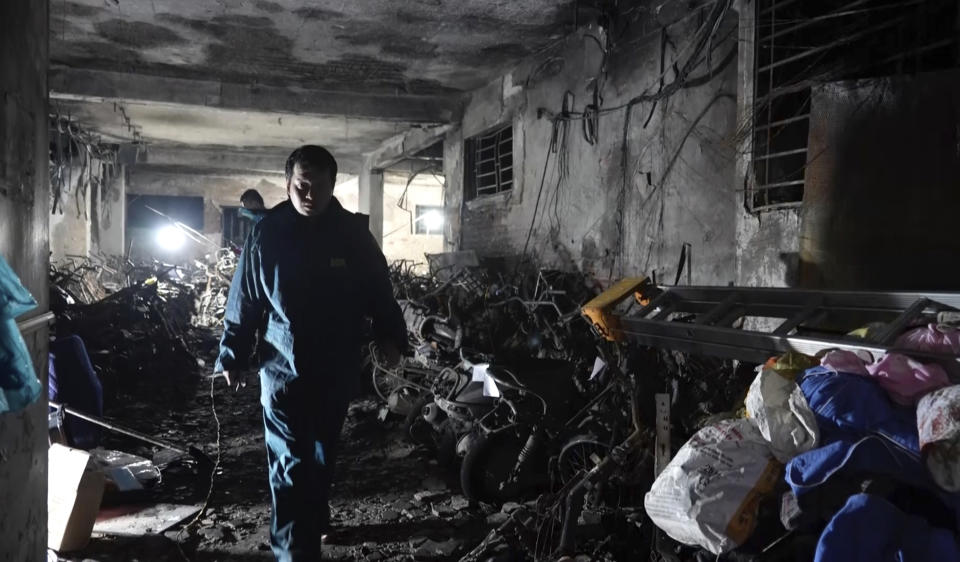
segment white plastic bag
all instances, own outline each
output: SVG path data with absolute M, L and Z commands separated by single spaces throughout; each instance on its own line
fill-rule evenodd
M 750 386 L 746 399 L 746 408 L 749 418 L 756 426 L 765 440 L 769 443 L 771 451 L 775 458 L 784 463 L 801 453 L 815 448 L 819 438 L 818 428 L 815 417 L 798 385 L 771 368 L 762 368 Z
M 743 419 L 722 421 L 701 429 L 682 447 L 656 480 L 644 500 L 645 510 L 654 523 L 671 537 L 684 544 L 700 546 L 715 554 L 727 552 L 745 542 L 755 529 L 758 505 L 762 497 L 772 491 L 782 472 L 783 465 L 771 456 L 766 442 L 752 423 Z
M 920 447 L 927 466 L 935 482 L 944 489 L 951 492 L 960 492 L 960 385 L 951 385 L 928 394 L 919 401 L 917 409 L 917 417 Z

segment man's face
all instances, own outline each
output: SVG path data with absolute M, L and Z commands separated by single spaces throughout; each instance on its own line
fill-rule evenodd
M 315 216 L 325 211 L 329 204 L 332 197 L 334 185 L 327 170 L 316 170 L 308 166 L 304 167 L 298 162 L 294 167 L 292 175 L 287 186 L 288 194 L 293 205 L 297 212 L 305 216 Z

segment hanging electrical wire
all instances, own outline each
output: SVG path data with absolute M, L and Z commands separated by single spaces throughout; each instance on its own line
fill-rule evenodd
M 609 49 L 600 39 L 593 35 L 588 34 L 584 37 L 591 39 L 599 46 L 601 53 L 601 61 L 596 74 L 588 83 L 588 87 L 591 91 L 591 100 L 583 109 L 582 129 L 584 139 L 589 145 L 593 145 L 597 142 L 599 134 L 599 118 L 603 100 L 602 93 L 607 71 L 607 61 Z
M 685 60 L 681 66 L 675 63 L 664 69 L 655 79 L 655 84 L 660 85 L 667 74 L 672 70 L 675 76 L 671 82 L 658 88 L 654 93 L 651 86 L 646 88 L 643 92 L 624 103 L 613 107 L 598 109 L 597 114 L 602 115 L 618 112 L 632 106 L 642 103 L 655 102 L 672 96 L 684 86 L 691 72 L 702 63 L 701 58 L 712 37 L 716 34 L 724 15 L 729 11 L 732 0 L 716 0 L 709 16 L 695 34 L 693 39 L 678 56 L 677 60 Z M 581 120 L 586 118 L 584 114 L 571 112 L 568 116 L 554 114 L 543 108 L 544 113 L 550 115 L 550 119 Z
M 569 158 L 566 141 L 567 123 L 571 121 L 582 121 L 583 138 L 587 145 L 595 145 L 599 138 L 600 117 L 624 111 L 624 119 L 621 137 L 621 180 L 617 194 L 616 237 L 614 260 L 610 265 L 611 276 L 618 264 L 622 271 L 625 240 L 626 201 L 630 175 L 629 156 L 629 131 L 634 106 L 645 103 L 651 104 L 644 126 L 649 124 L 657 103 L 672 96 L 692 82 L 708 81 L 720 71 L 712 66 L 712 53 L 717 43 L 724 44 L 732 32 L 718 38 L 717 33 L 732 4 L 732 0 L 715 0 L 700 7 L 710 6 L 709 12 L 688 42 L 677 55 L 672 64 L 666 64 L 666 48 L 670 41 L 665 27 L 661 29 L 661 62 L 659 74 L 639 93 L 620 105 L 603 108 L 603 88 L 606 76 L 608 58 L 617 46 L 613 38 L 617 37 L 615 30 L 616 18 L 608 15 L 605 20 L 604 35 L 606 43 L 595 35 L 584 35 L 601 48 L 601 58 L 597 74 L 588 81 L 589 100 L 581 112 L 573 111 L 572 92 L 565 93 L 559 113 L 538 107 L 538 118 L 547 117 L 551 122 L 551 140 L 522 254 L 521 262 L 526 259 L 532 237 L 539 219 L 551 154 L 557 154 L 558 179 L 552 199 L 548 196 L 547 208 L 552 204 L 554 211 L 553 223 L 558 224 L 562 181 L 567 175 Z M 696 77 L 692 72 L 705 63 L 709 69 Z M 728 52 L 719 68 L 725 67 L 732 59 Z M 661 182 L 673 166 L 671 161 L 662 177 Z M 672 80 L 666 80 L 672 72 Z
M 86 218 L 86 200 L 91 191 L 97 191 L 101 205 L 108 209 L 107 196 L 119 168 L 117 156 L 118 148 L 116 144 L 104 142 L 100 136 L 85 129 L 70 118 L 57 112 L 49 115 L 49 129 L 53 147 L 50 152 L 49 173 L 51 196 L 51 213 L 63 213 L 63 202 L 68 196 L 73 196 L 77 215 Z M 100 217 L 110 210 L 100 209 Z

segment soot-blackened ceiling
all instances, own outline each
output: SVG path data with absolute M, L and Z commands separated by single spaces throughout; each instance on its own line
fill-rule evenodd
M 574 2 L 541 0 L 350 0 L 319 2 L 304 0 L 118 0 L 51 0 L 51 61 L 54 65 L 125 72 L 328 90 L 432 95 L 469 91 L 492 79 L 505 68 L 570 31 L 574 20 Z

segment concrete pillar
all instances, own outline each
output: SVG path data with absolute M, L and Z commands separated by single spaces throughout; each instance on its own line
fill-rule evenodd
M 48 2 L 32 0 L 4 0 L 0 5 L 0 159 L 0 253 L 39 303 L 38 307 L 16 319 L 20 321 L 46 313 L 48 306 L 47 293 L 49 220 L 47 87 L 48 49 Z M 47 535 L 47 401 L 44 394 L 38 401 L 20 412 L 0 414 L 0 562 L 45 560 Z M 25 336 L 38 375 L 45 384 L 47 367 L 47 326 L 42 323 Z
M 458 129 L 448 132 L 444 140 L 443 162 L 444 184 L 444 191 L 443 195 L 445 220 L 444 225 L 444 252 L 450 252 L 461 250 L 463 235 L 462 222 L 465 203 L 463 179 L 463 137 L 462 130 Z
M 359 176 L 359 212 L 369 215 L 369 228 L 377 242 L 382 248 L 383 226 L 383 170 L 374 168 L 372 161 L 368 156 L 364 161 Z
M 118 170 L 116 176 L 100 195 L 101 199 L 101 206 L 96 211 L 99 224 L 99 251 L 107 255 L 123 255 L 125 251 L 125 215 L 126 207 L 125 202 L 127 181 L 126 177 L 127 173 L 126 166 L 121 166 Z

